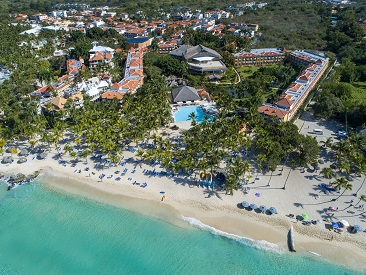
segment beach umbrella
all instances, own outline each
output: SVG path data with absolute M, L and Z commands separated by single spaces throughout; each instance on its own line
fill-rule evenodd
M 265 207 L 267 206 L 261 205 L 259 208 L 261 212 L 265 212 L 267 208 Z
M 277 212 L 276 208 L 272 207 L 270 207 L 269 210 L 271 214 L 277 214 Z
M 27 159 L 23 157 L 19 159 L 18 162 L 19 163 L 24 163 L 28 160 Z
M 257 205 L 255 204 L 250 204 L 250 208 L 254 210 L 257 209 Z
M 19 152 L 19 156 L 25 156 L 29 154 L 27 153 L 29 153 L 27 149 L 23 149 Z
M 308 220 L 309 218 L 309 216 L 308 215 L 304 213 L 304 214 L 301 215 L 303 219 L 304 220 Z
M 249 203 L 245 201 L 243 201 L 242 204 L 243 207 L 246 208 L 249 206 Z
M 47 153 L 43 153 L 45 152 L 41 153 L 38 155 L 39 160 L 40 159 L 45 159 L 47 157 Z
M 360 232 L 362 232 L 362 228 L 358 225 L 355 225 L 353 226 L 355 231 Z
M 339 228 L 338 223 L 336 222 L 332 222 L 332 228 L 334 229 Z
M 344 227 L 348 227 L 349 225 L 349 224 L 346 220 L 342 220 L 341 222 Z
M 7 156 L 5 157 L 4 157 L 2 162 L 6 164 L 8 163 L 12 163 L 13 162 L 13 158 L 11 156 Z

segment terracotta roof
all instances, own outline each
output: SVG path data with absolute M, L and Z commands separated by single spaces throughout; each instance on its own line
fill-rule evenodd
M 104 60 L 104 59 L 103 55 L 99 52 L 97 52 L 93 57 L 89 58 L 89 61 L 100 61 Z
M 288 112 L 281 110 L 275 107 L 267 106 L 263 105 L 258 108 L 258 112 L 261 113 L 271 116 L 275 116 L 279 118 L 284 118 L 285 116 Z
M 296 92 L 302 87 L 302 84 L 297 83 L 293 82 L 294 83 L 291 83 L 288 89 L 289 90 Z
M 291 107 L 293 103 L 287 96 L 283 98 L 278 101 L 277 104 L 281 106 L 287 107 Z
M 314 71 L 316 70 L 318 66 L 315 64 L 312 65 L 307 68 L 307 70 Z
M 137 88 L 141 83 L 141 80 L 128 80 L 121 84 L 122 89 L 127 89 L 131 92 Z
M 141 69 L 131 69 L 130 72 L 130 76 L 141 76 L 142 78 L 143 74 L 143 70 Z
M 120 89 L 122 85 L 116 82 L 117 83 L 113 83 L 113 86 L 112 84 L 111 89 L 118 90 Z
M 68 101 L 64 98 L 60 97 L 55 97 L 51 99 L 50 103 L 54 106 L 61 110 L 62 108 L 63 110 L 65 103 Z
M 122 93 L 118 92 L 106 92 L 101 95 L 102 100 L 103 99 L 107 99 L 110 100 L 115 98 L 119 100 L 120 100 L 125 96 Z
M 49 86 L 45 86 L 43 87 L 42 87 L 38 89 L 35 91 L 34 92 L 34 93 L 39 94 L 43 93 L 47 91 L 49 91 Z

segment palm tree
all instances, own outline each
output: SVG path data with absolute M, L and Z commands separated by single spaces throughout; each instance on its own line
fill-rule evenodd
M 333 172 L 332 168 L 328 167 L 325 168 L 324 167 L 320 173 L 321 174 L 323 174 L 323 177 L 329 179 L 331 179 L 333 176 Z
M 75 159 L 79 156 L 78 155 L 75 151 L 71 151 L 70 154 L 70 156 L 74 159 Z
M 197 124 L 196 119 L 198 118 L 194 112 L 193 112 L 189 114 L 188 118 L 192 120 L 191 125 L 194 126 Z
M 13 157 L 13 154 L 17 155 L 16 154 L 18 153 L 18 149 L 16 147 L 12 147 L 11 149 L 10 147 L 10 152 Z
M 80 155 L 82 158 L 85 158 L 85 162 L 87 162 L 87 157 L 88 157 L 90 152 L 89 151 L 88 149 L 84 149 L 84 151 L 83 149 Z
M 30 141 L 28 142 L 32 149 L 33 149 L 35 145 L 37 142 L 37 140 L 31 139 L 32 140 L 28 140 Z
M 362 195 L 359 197 L 359 201 L 353 206 L 357 206 L 361 201 L 366 202 L 366 195 Z
M 343 188 L 344 190 L 337 198 L 333 199 L 335 201 L 339 199 L 347 190 L 352 190 L 352 184 L 349 183 L 345 178 L 341 177 L 342 178 L 337 178 L 335 184 L 336 188 Z
M 330 148 L 332 145 L 333 141 L 332 137 L 330 137 L 325 140 L 327 141 L 323 141 L 319 142 L 322 143 L 326 148 Z
M 2 139 L 0 139 L 0 147 L 4 147 L 6 144 L 7 143 L 6 140 Z

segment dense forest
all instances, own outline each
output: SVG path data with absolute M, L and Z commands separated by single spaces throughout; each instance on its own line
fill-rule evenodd
M 329 30 L 327 35 L 328 49 L 336 54 L 340 63 L 333 74 L 322 85 L 322 91 L 318 97 L 317 102 L 314 107 L 315 115 L 321 118 L 329 119 L 330 118 L 337 118 L 346 124 L 346 126 L 358 127 L 366 124 L 366 42 L 364 38 L 364 32 L 358 23 L 357 25 L 358 18 L 363 15 L 364 10 L 348 8 L 350 9 L 343 9 L 338 11 L 338 21 L 336 27 Z

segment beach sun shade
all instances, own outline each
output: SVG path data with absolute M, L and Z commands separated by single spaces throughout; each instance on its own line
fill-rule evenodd
M 259 208 L 261 212 L 265 212 L 266 210 L 266 206 L 262 205 L 259 207 Z
M 277 214 L 277 212 L 276 208 L 272 207 L 270 207 L 269 210 L 271 213 L 272 214 Z
M 358 232 L 362 232 L 362 228 L 358 225 L 354 225 L 354 230 Z
M 245 201 L 243 201 L 242 204 L 243 207 L 245 208 L 249 206 L 249 203 Z
M 303 215 L 302 213 L 302 217 L 304 220 L 308 220 L 309 218 L 309 216 L 308 215 L 304 213 Z
M 250 204 L 250 208 L 254 210 L 257 209 L 257 205 L 255 204 Z
M 338 223 L 336 222 L 332 222 L 332 228 L 334 229 L 339 228 Z
M 260 197 L 260 193 L 256 193 L 255 196 Z
M 341 223 L 342 223 L 344 227 L 348 227 L 349 225 L 349 224 L 346 220 L 342 220 Z

